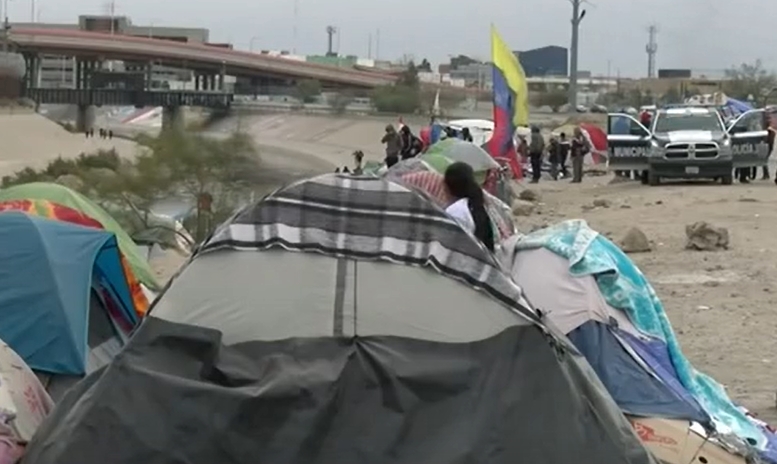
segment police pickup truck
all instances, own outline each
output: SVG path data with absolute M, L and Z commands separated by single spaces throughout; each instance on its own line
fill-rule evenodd
M 733 183 L 733 168 L 761 166 L 768 162 L 768 119 L 763 109 L 752 110 L 742 114 L 727 127 L 714 107 L 690 107 L 659 108 L 654 114 L 648 128 L 631 115 L 618 113 L 608 115 L 608 168 L 613 171 L 638 171 L 644 184 L 658 185 L 662 178 L 687 179 L 719 179 L 726 185 Z

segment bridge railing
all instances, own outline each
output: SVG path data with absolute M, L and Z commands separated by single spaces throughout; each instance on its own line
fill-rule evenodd
M 234 94 L 222 93 L 187 91 L 177 91 L 167 90 L 161 91 L 114 89 L 73 89 L 51 88 L 28 88 L 23 91 L 25 97 L 41 104 L 66 104 L 108 106 L 134 106 L 138 107 L 157 106 L 171 107 L 182 106 L 195 106 L 213 108 L 226 108 L 232 105 Z

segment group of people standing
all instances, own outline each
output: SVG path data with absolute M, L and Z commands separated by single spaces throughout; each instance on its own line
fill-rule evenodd
M 421 139 L 412 133 L 410 129 L 407 125 L 403 125 L 398 132 L 393 125 L 390 124 L 385 127 L 385 133 L 380 142 L 386 145 L 386 153 L 385 162 L 388 167 L 395 165 L 401 159 L 403 160 L 415 157 L 423 151 L 424 145 Z
M 407 125 L 403 125 L 398 132 L 393 125 L 387 125 L 381 143 L 386 145 L 386 154 L 385 163 L 389 168 L 401 160 L 412 158 L 424 152 L 428 144 L 434 143 L 435 140 L 428 140 L 424 141 L 421 137 L 415 135 Z M 469 128 L 464 128 L 459 132 L 450 127 L 441 127 L 441 133 L 438 139 L 453 138 L 457 138 L 466 142 L 472 142 L 474 141 Z
M 98 133 L 100 138 L 103 139 L 112 139 L 113 137 L 113 131 L 111 130 L 104 129 L 100 128 Z M 86 138 L 94 138 L 95 134 L 94 128 L 92 128 L 84 132 Z
M 569 158 L 572 164 L 572 183 L 578 183 L 582 182 L 585 155 L 591 152 L 591 144 L 580 128 L 576 126 L 571 141 L 567 139 L 566 133 L 561 132 L 558 137 L 552 136 L 547 144 L 538 126 L 532 126 L 529 140 L 521 138 L 518 151 L 523 157 L 528 156 L 531 164 L 532 172 L 531 183 L 538 183 L 541 177 L 542 167 L 546 154 L 550 166 L 550 172 L 553 179 L 557 181 L 560 175 L 567 178 L 568 172 L 566 163 Z

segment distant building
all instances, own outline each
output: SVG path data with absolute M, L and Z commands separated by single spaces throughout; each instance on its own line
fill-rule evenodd
M 202 28 L 166 27 L 150 25 L 143 26 L 133 25 L 128 17 L 120 16 L 80 15 L 77 23 L 64 24 L 42 23 L 12 23 L 11 27 L 24 28 L 80 30 L 168 40 L 179 42 L 208 44 L 209 38 L 209 30 Z M 75 80 L 75 66 L 73 57 L 45 55 L 42 58 L 38 85 L 42 87 L 52 87 L 73 88 Z M 168 88 L 171 82 L 190 82 L 193 77 L 191 71 L 184 71 L 158 65 L 152 65 L 151 86 L 157 88 Z M 133 62 L 115 63 L 114 70 L 130 72 L 146 72 L 146 63 Z M 211 44 L 217 47 L 226 47 L 226 44 Z
M 658 69 L 658 79 L 676 78 L 680 78 L 689 79 L 692 77 L 692 71 L 689 69 Z
M 557 46 L 547 46 L 545 47 L 519 52 L 515 52 L 528 78 L 529 77 L 558 76 L 568 76 L 568 48 Z
M 451 80 L 459 80 L 464 82 L 466 87 L 472 87 L 482 89 L 490 89 L 492 86 L 493 69 L 491 63 L 470 63 L 472 64 L 461 65 L 455 68 L 451 68 L 449 73 Z

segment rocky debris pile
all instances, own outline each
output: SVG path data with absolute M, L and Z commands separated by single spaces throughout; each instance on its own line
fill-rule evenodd
M 618 244 L 624 253 L 641 253 L 650 252 L 652 249 L 650 242 L 644 232 L 640 229 L 636 227 L 632 227 L 619 242 Z
M 525 201 L 532 202 L 539 202 L 541 197 L 536 191 L 529 189 L 523 189 L 518 195 L 518 199 Z
M 520 199 L 515 199 L 517 200 L 513 200 L 511 207 L 513 216 L 528 216 L 532 215 L 535 210 L 535 204 L 529 201 L 524 200 Z
M 517 198 L 512 201 L 511 206 L 512 212 L 514 216 L 531 216 L 536 210 L 541 198 L 539 193 L 530 189 L 524 189 L 517 194 Z
M 725 228 L 713 226 L 706 222 L 700 221 L 686 226 L 685 230 L 687 239 L 685 248 L 690 250 L 705 251 L 715 251 L 729 248 L 729 231 Z

